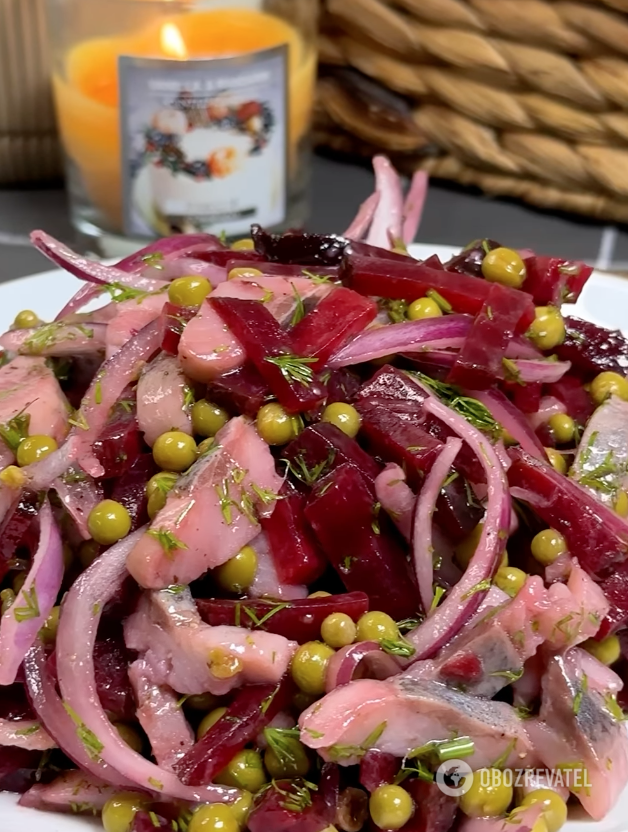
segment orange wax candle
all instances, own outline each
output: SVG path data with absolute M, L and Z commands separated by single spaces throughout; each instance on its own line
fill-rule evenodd
M 115 232 L 122 228 L 122 170 L 118 65 L 119 56 L 179 59 L 206 59 L 236 56 L 286 44 L 288 48 L 287 74 L 288 80 L 288 156 L 290 165 L 294 164 L 298 145 L 308 131 L 312 108 L 316 66 L 316 53 L 293 26 L 273 15 L 247 8 L 226 8 L 217 10 L 206 10 L 161 17 L 142 30 L 125 36 L 90 39 L 77 44 L 67 53 L 61 72 L 55 73 L 53 81 L 60 129 L 66 153 L 80 173 L 88 197 Z

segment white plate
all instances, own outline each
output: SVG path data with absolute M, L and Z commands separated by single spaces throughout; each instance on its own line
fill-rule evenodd
M 53 319 L 66 300 L 77 291 L 79 284 L 76 279 L 61 271 L 52 271 L 0 284 L 0 332 L 5 331 L 20 309 L 31 308 L 45 320 Z M 621 329 L 628 333 L 628 279 L 610 275 L 594 274 L 572 311 L 579 316 L 609 327 Z M 38 812 L 17 807 L 15 796 L 0 793 L 0 832 L 85 832 L 102 827 L 97 820 Z M 625 832 L 627 827 L 628 805 L 628 788 L 611 814 L 596 824 L 589 820 L 570 820 L 562 832 Z M 424 258 L 436 253 L 446 260 L 457 248 L 419 244 L 410 250 L 415 257 Z

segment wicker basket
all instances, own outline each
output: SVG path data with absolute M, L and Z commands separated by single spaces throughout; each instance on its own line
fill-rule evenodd
M 616 221 L 628 222 L 628 0 L 409 0 L 326 0 L 321 52 L 322 67 L 317 114 L 317 142 L 338 150 L 370 154 L 379 149 L 392 154 L 398 164 L 408 169 L 424 168 L 434 176 L 476 186 L 491 194 L 514 196 L 546 208 L 567 210 Z
M 56 134 L 50 83 L 44 13 L 44 0 L 0 0 L 0 186 L 49 179 L 61 175 L 61 155 Z

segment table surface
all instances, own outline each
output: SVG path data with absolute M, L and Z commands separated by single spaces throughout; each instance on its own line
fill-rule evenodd
M 430 189 L 418 241 L 461 246 L 474 239 L 488 237 L 515 248 L 531 248 L 540 253 L 582 259 L 604 269 L 628 270 L 628 231 L 598 222 L 536 210 L 515 201 L 491 199 L 475 192 L 435 182 Z M 28 234 L 34 228 L 41 228 L 72 245 L 74 234 L 69 222 L 65 194 L 61 185 L 46 188 L 0 189 L 0 282 L 46 270 L 50 264 L 28 244 Z M 339 232 L 346 228 L 359 205 L 373 190 L 373 177 L 370 168 L 340 160 L 315 156 L 313 165 L 311 217 L 307 228 L 321 232 Z

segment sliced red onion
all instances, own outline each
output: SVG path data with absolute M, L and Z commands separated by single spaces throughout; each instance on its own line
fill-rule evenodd
M 163 280 L 157 280 L 132 274 L 113 266 L 108 266 L 85 258 L 77 254 L 64 244 L 42 231 L 38 230 L 31 233 L 31 241 L 38 250 L 64 270 L 82 280 L 100 285 L 118 283 L 145 291 L 155 291 L 163 288 Z
M 400 352 L 423 352 L 423 350 L 438 350 L 460 348 L 470 329 L 473 318 L 465 315 L 449 315 L 445 317 L 404 322 L 367 330 L 357 336 L 347 345 L 334 354 L 328 363 L 332 368 L 353 365 Z
M 11 330 L 3 334 L 0 338 L 0 347 L 10 352 L 26 355 L 34 355 L 48 357 L 85 356 L 104 351 L 106 346 L 106 337 L 107 325 L 102 323 L 86 324 L 67 324 L 59 323 L 51 329 L 53 325 L 47 324 L 36 328 Z M 37 342 L 37 333 L 42 333 L 41 344 Z M 42 337 L 49 333 L 49 337 Z
M 495 452 L 505 472 L 507 472 L 512 464 L 507 452 L 507 451 L 502 438 L 495 443 Z M 511 516 L 511 534 L 513 531 L 512 527 L 514 522 L 516 522 L 516 514 L 513 509 Z
M 535 413 L 527 414 L 527 419 L 532 429 L 536 431 L 539 427 L 548 422 L 552 415 L 567 413 L 566 405 L 558 399 L 552 396 L 545 396 L 540 399 L 539 410 Z
M 34 491 L 44 491 L 52 486 L 53 481 L 65 473 L 72 464 L 75 459 L 79 449 L 79 437 L 75 435 L 73 430 L 64 444 L 56 451 L 44 458 L 21 469 L 28 479 L 29 488 Z
M 382 654 L 389 660 L 388 665 L 392 671 L 389 675 L 394 675 L 400 671 L 400 666 L 391 655 L 383 653 L 379 643 L 375 641 L 363 641 L 342 648 L 336 652 L 329 662 L 326 673 L 326 691 L 329 692 L 341 685 L 347 684 L 357 678 L 358 669 L 371 656 Z
M 541 382 L 544 383 L 553 383 L 558 381 L 568 372 L 571 367 L 571 363 L 567 361 L 563 362 L 546 359 L 518 359 L 513 362 L 516 366 L 520 380 L 525 383 Z
M 28 719 L 14 720 L 0 719 L 0 746 L 11 746 L 28 750 L 45 751 L 55 747 L 55 742 L 37 720 Z
M 96 685 L 93 651 L 99 622 L 105 605 L 120 591 L 127 576 L 126 563 L 128 555 L 147 530 L 143 527 L 103 553 L 76 581 L 65 597 L 57 635 L 56 652 L 59 687 L 66 706 L 77 724 L 83 737 L 87 734 L 92 754 L 141 788 L 179 799 L 200 802 L 232 802 L 240 794 L 237 790 L 211 785 L 195 787 L 185 786 L 172 772 L 149 761 L 134 751 L 125 743 L 109 720 L 100 702 Z
M 539 359 L 543 357 L 541 352 L 531 343 L 529 339 L 522 335 L 515 335 L 509 342 L 506 351 L 506 357 L 510 358 Z
M 82 285 L 75 295 L 69 300 L 55 317 L 55 322 L 58 322 L 75 313 L 95 299 L 102 295 L 102 290 L 99 285 L 89 283 Z
M 226 268 L 192 257 L 184 256 L 179 258 L 165 261 L 159 272 L 163 280 L 172 280 L 184 276 L 192 276 L 203 277 L 209 280 L 213 287 L 227 280 L 228 274 Z
M 0 685 L 9 685 L 15 681 L 19 667 L 28 651 L 34 643 L 40 629 L 45 623 L 55 603 L 62 583 L 64 569 L 61 537 L 49 503 L 46 498 L 39 513 L 40 527 L 39 544 L 25 582 L 12 605 L 4 614 L 0 622 Z
M 92 538 L 87 526 L 87 520 L 91 511 L 103 498 L 103 492 L 102 485 L 80 471 L 70 471 L 67 476 L 58 477 L 53 484 L 59 498 L 74 521 L 81 536 L 86 540 Z
M 209 251 L 216 250 L 221 250 L 225 248 L 224 244 L 214 235 L 203 233 L 174 235 L 157 240 L 117 263 L 116 268 L 129 274 L 142 274 L 150 268 L 158 274 L 160 269 L 150 265 L 152 259 L 159 267 L 163 260 L 167 262 L 184 254 L 192 257 L 195 250 Z
M 372 222 L 377 206 L 380 200 L 380 193 L 374 192 L 362 203 L 356 216 L 348 228 L 342 236 L 353 241 L 359 241 L 363 238 Z
M 424 171 L 419 170 L 415 172 L 405 202 L 403 209 L 403 220 L 402 237 L 404 244 L 409 245 L 414 242 L 419 228 L 425 204 L 429 185 L 429 175 Z
M 56 690 L 56 683 L 48 671 L 45 649 L 38 640 L 28 653 L 24 661 L 25 676 L 29 696 L 34 709 L 46 730 L 54 739 L 56 743 L 64 752 L 84 773 L 88 773 L 116 787 L 133 787 L 134 782 L 123 777 L 109 765 L 93 755 L 82 740 L 83 734 L 79 734 L 78 727 L 66 709 Z
M 37 809 L 41 811 L 76 812 L 95 814 L 100 812 L 108 800 L 116 794 L 116 788 L 108 784 L 101 779 L 80 770 L 65 771 L 52 782 L 47 784 L 36 784 L 20 797 L 19 805 L 23 807 Z
M 126 387 L 137 380 L 142 368 L 159 350 L 161 346 L 160 322 L 157 320 L 150 323 L 131 339 L 116 353 L 104 363 L 96 375 L 82 401 L 77 418 L 79 426 L 71 431 L 70 438 L 76 438 L 78 444 L 76 458 L 83 469 L 92 476 L 99 477 L 105 473 L 102 465 L 93 452 L 92 446 L 107 421 L 111 408 L 118 400 Z
M 387 249 L 391 249 L 390 238 L 401 240 L 402 236 L 403 204 L 403 191 L 400 177 L 388 158 L 380 155 L 374 157 L 373 162 L 376 181 L 376 192 L 379 196 L 378 204 L 373 217 L 371 228 L 366 240 L 368 244 Z
M 466 394 L 476 399 L 486 407 L 494 418 L 521 446 L 529 454 L 539 459 L 546 461 L 547 457 L 543 446 L 521 411 L 498 389 L 481 391 L 468 391 Z
M 431 469 L 420 490 L 416 505 L 413 534 L 413 557 L 419 591 L 423 608 L 426 612 L 430 610 L 434 596 L 433 585 L 433 568 L 434 550 L 432 540 L 432 517 L 443 484 L 463 444 L 461 439 L 450 437 Z
M 486 593 L 485 582 L 491 580 L 498 566 L 507 541 L 511 517 L 511 502 L 504 470 L 489 440 L 461 416 L 434 398 L 430 398 L 424 405 L 424 410 L 437 418 L 450 428 L 471 447 L 486 472 L 488 502 L 481 536 L 475 552 L 462 578 L 449 592 L 442 603 L 414 630 L 407 637 L 416 649 L 413 661 L 430 658 L 461 629 L 477 609 Z

